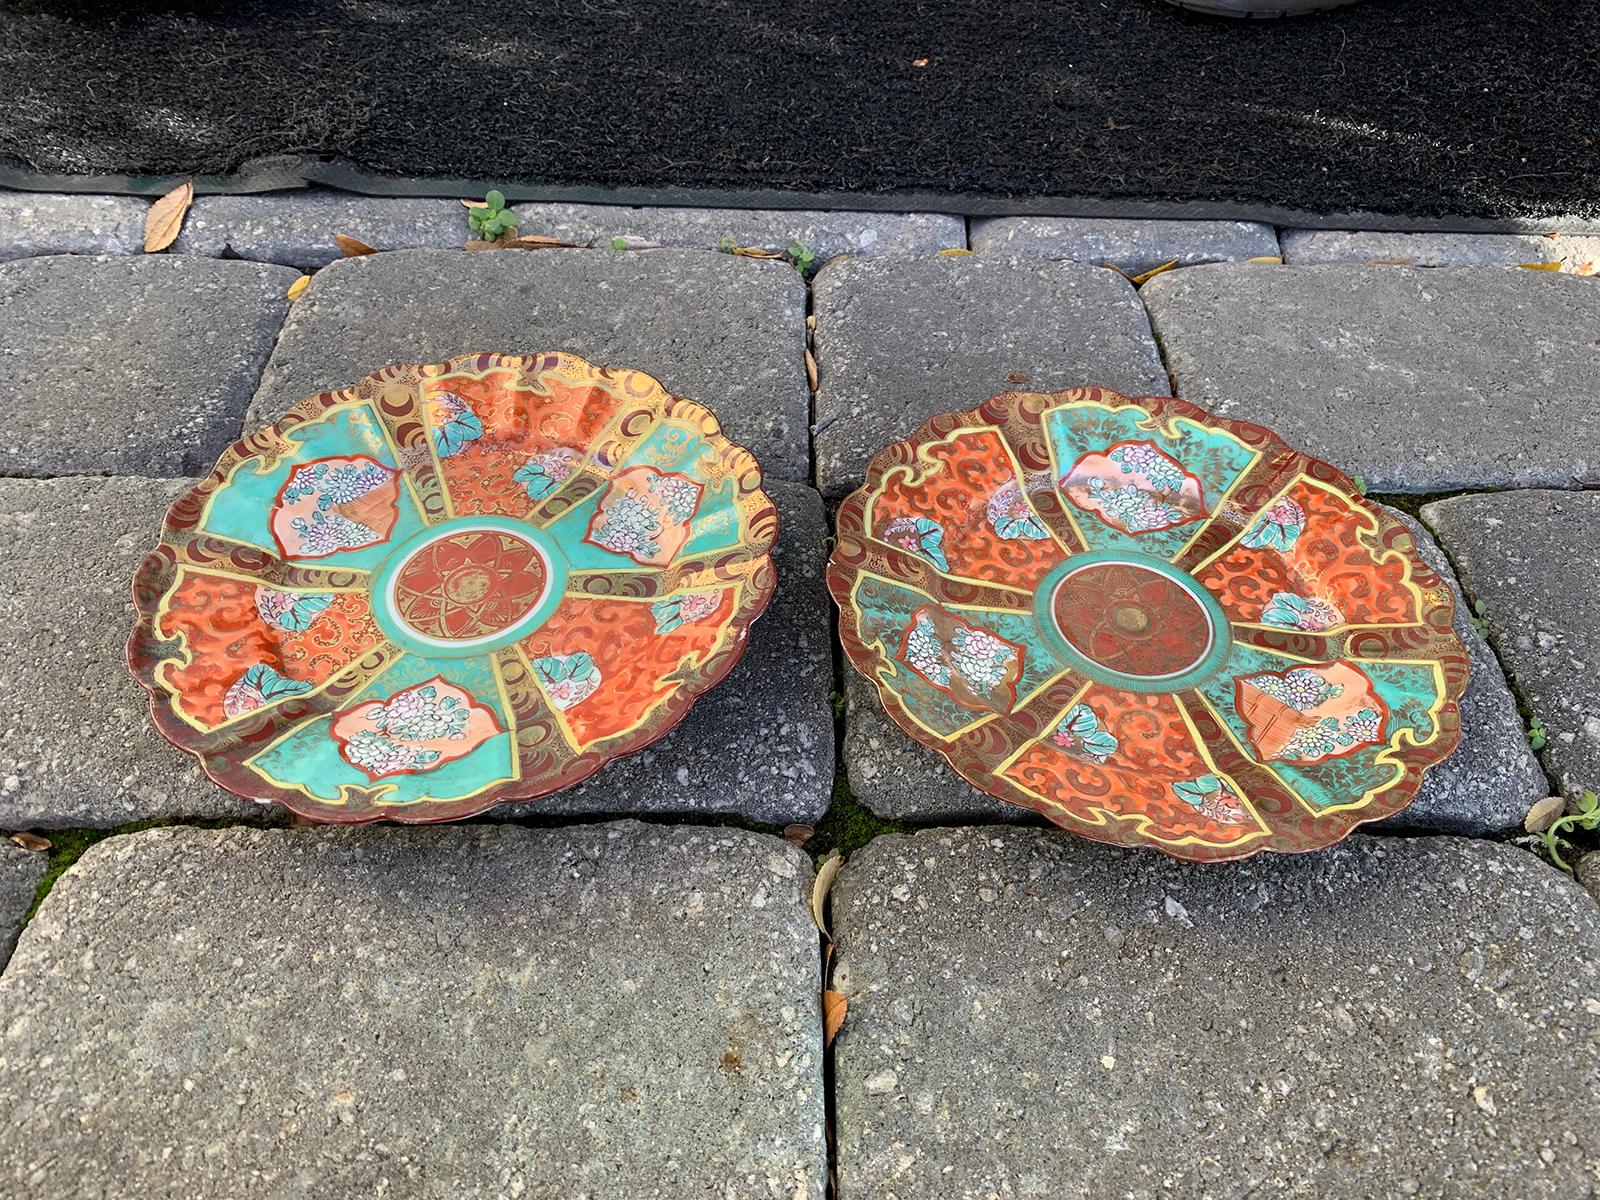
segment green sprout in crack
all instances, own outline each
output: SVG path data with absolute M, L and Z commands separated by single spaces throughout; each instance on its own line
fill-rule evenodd
M 796 237 L 791 242 L 787 248 L 786 253 L 790 261 L 803 277 L 809 278 L 815 271 L 817 266 L 817 259 L 815 253 Z
M 1545 747 L 1548 741 L 1548 731 L 1539 716 L 1535 715 L 1529 718 L 1527 728 L 1527 738 L 1530 748 L 1537 751 Z
M 1356 475 L 1352 480 L 1358 490 L 1362 496 L 1368 495 L 1368 488 L 1366 482 L 1362 476 Z
M 627 239 L 622 236 L 617 236 L 612 238 L 611 243 L 611 248 L 616 251 L 621 251 L 627 249 Z
M 1541 833 L 1548 856 L 1555 865 L 1569 874 L 1573 874 L 1573 869 L 1561 853 L 1562 849 L 1573 850 L 1578 849 L 1564 834 L 1580 829 L 1590 831 L 1600 830 L 1600 798 L 1594 790 L 1585 790 L 1575 803 L 1575 810 L 1560 817 Z
M 1480 599 L 1472 602 L 1470 621 L 1480 636 L 1488 638 L 1489 630 L 1486 617 L 1487 607 L 1486 602 Z
M 500 190 L 489 190 L 486 195 L 483 206 L 469 209 L 468 214 L 469 227 L 483 241 L 495 241 L 508 234 L 514 234 L 517 227 L 517 218 L 514 212 L 506 209 L 506 196 Z
M 836 690 L 831 692 L 829 698 L 835 720 L 842 720 L 845 712 L 845 696 L 840 692 Z

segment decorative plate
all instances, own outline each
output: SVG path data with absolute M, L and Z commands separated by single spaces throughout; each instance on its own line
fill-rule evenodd
M 828 578 L 847 656 L 876 685 L 887 712 L 911 737 L 939 751 L 973 785 L 1090 838 L 1126 845 L 1152 845 L 1179 858 L 1220 861 L 1264 850 L 1299 852 L 1335 843 L 1357 824 L 1391 815 L 1411 801 L 1424 771 L 1454 750 L 1469 660 L 1452 630 L 1453 594 L 1417 555 L 1411 533 L 1364 498 L 1348 478 L 1256 426 L 1218 418 L 1178 399 L 1130 399 L 1096 387 L 1047 394 L 1003 393 L 971 412 L 940 415 L 872 460 L 865 485 L 842 504 Z
M 776 584 L 770 553 L 778 522 L 752 455 L 723 438 L 712 414 L 637 371 L 599 368 L 569 354 L 473 355 L 434 365 L 388 367 L 351 387 L 306 398 L 273 426 L 235 443 L 206 480 L 170 508 L 159 544 L 133 580 L 138 622 L 127 649 L 131 669 L 150 692 L 155 726 L 230 791 L 320 820 L 427 822 L 465 817 L 505 800 L 537 798 L 585 779 L 611 759 L 647 746 L 679 722 L 694 699 L 729 673 Z

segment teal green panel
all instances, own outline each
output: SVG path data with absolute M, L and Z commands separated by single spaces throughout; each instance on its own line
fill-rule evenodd
M 1148 415 L 1136 406 L 1113 411 L 1086 407 L 1049 412 L 1046 423 L 1060 479 L 1086 454 L 1102 452 L 1122 441 L 1148 441 L 1176 460 L 1201 481 L 1206 512 L 1215 514 L 1227 489 L 1251 464 L 1257 453 L 1240 446 L 1220 430 L 1209 429 L 1180 418 L 1176 424 L 1182 433 L 1175 438 L 1139 425 Z M 1150 555 L 1169 559 L 1182 549 L 1201 526 L 1199 522 L 1133 535 L 1114 529 L 1095 514 L 1079 508 L 1063 496 L 1063 506 L 1072 513 L 1091 548 L 1121 548 L 1133 546 Z
M 364 407 L 343 411 L 323 421 L 294 428 L 287 436 L 301 448 L 265 473 L 257 473 L 258 460 L 247 461 L 236 468 L 225 485 L 214 496 L 201 526 L 205 531 L 254 545 L 279 555 L 268 524 L 277 497 L 292 472 L 306 462 L 320 458 L 364 455 L 393 470 L 398 468 L 385 435 L 370 410 Z M 407 486 L 403 481 L 399 489 L 398 520 L 387 541 L 359 549 L 343 550 L 318 558 L 297 558 L 292 561 L 338 569 L 373 569 L 400 543 L 426 526 Z
M 856 602 L 861 640 L 868 644 L 876 643 L 893 665 L 894 674 L 885 677 L 891 689 L 903 698 L 905 707 L 931 728 L 949 735 L 983 717 L 983 712 L 962 705 L 897 658 L 915 609 L 933 603 L 921 593 L 877 579 L 857 590 Z M 1063 665 L 1044 638 L 1030 613 L 1013 613 L 940 604 L 944 610 L 1022 647 L 1020 676 L 1015 691 L 1019 701 L 1061 671 Z
M 308 781 L 312 790 L 327 798 L 336 797 L 340 785 L 393 787 L 387 799 L 398 804 L 430 799 L 447 800 L 477 792 L 490 785 L 514 777 L 511 733 L 497 734 L 463 757 L 422 773 L 389 777 L 374 783 L 367 775 L 345 761 L 329 731 L 332 715 L 308 723 L 289 737 L 257 756 L 252 762 L 280 782 Z M 503 728 L 510 729 L 493 673 L 486 660 L 429 660 L 408 654 L 366 688 L 350 706 L 369 701 L 381 701 L 406 688 L 439 677 L 471 693 L 476 700 L 495 712 Z
M 562 549 L 571 571 L 637 569 L 640 565 L 627 555 L 613 552 L 583 540 L 586 532 L 604 493 L 603 488 L 564 512 L 544 529 Z

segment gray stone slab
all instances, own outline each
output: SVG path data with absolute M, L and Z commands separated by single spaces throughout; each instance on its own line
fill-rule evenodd
M 1438 491 L 1484 486 L 1567 486 L 1600 471 L 1600 356 L 1594 352 L 1592 331 L 1600 325 L 1600 290 L 1589 280 L 1563 274 L 1490 268 L 1310 267 L 1219 264 L 1159 275 L 1140 290 L 1181 395 L 1219 413 L 1268 425 L 1292 444 L 1364 478 L 1371 491 Z
M 656 243 L 663 246 L 716 250 L 730 237 L 733 244 L 783 252 L 797 239 L 822 262 L 840 255 L 928 255 L 947 248 L 966 248 L 965 219 L 951 214 L 612 206 L 556 203 L 530 203 L 515 206 L 520 232 L 609 249 L 617 236 L 634 243 Z
M 936 830 L 877 839 L 845 866 L 832 893 L 832 925 L 838 940 L 832 986 L 849 997 L 848 1018 L 834 1048 L 840 1198 L 1085 1197 L 1412 1196 L 1538 1200 L 1592 1195 L 1600 1177 L 1600 910 L 1572 881 L 1512 845 L 1451 838 L 1351 840 L 1330 851 L 1197 869 L 1150 853 L 1113 851 L 1046 831 Z
M 1457 266 L 1511 266 L 1527 263 L 1560 262 L 1565 270 L 1575 271 L 1587 264 L 1600 265 L 1600 237 L 1589 235 L 1492 234 L 1482 233 L 1409 233 L 1382 231 L 1284 230 L 1280 237 L 1285 262 L 1295 265 L 1378 262 L 1382 264 L 1422 267 Z
M 150 725 L 146 694 L 125 667 L 124 646 L 134 621 L 129 581 L 138 562 L 157 542 L 162 513 L 193 481 L 126 478 L 0 479 L 0 548 L 11 582 L 0 597 L 0 829 L 117 826 L 143 818 L 250 816 L 269 813 L 210 784 L 194 759 L 170 746 Z
M 1259 222 L 1212 220 L 1140 220 L 1020 216 L 973 220 L 970 236 L 972 248 L 979 253 L 1008 253 L 1101 266 L 1110 265 L 1135 276 L 1175 260 L 1179 267 L 1225 261 L 1245 261 L 1255 257 L 1279 256 L 1279 246 L 1273 227 Z
M 7 840 L 0 840 L 0 968 L 4 968 L 14 946 L 24 918 L 31 906 L 39 884 L 45 874 L 48 863 L 47 854 L 27 851 Z
M 1427 772 L 1414 802 L 1398 815 L 1370 826 L 1371 832 L 1416 832 L 1494 835 L 1516 831 L 1530 806 L 1548 792 L 1548 784 L 1526 740 L 1523 725 L 1499 662 L 1473 625 L 1447 558 L 1422 526 L 1403 513 L 1387 510 L 1416 535 L 1421 557 L 1444 577 L 1459 597 L 1455 626 L 1471 660 L 1471 677 L 1461 704 L 1462 743 L 1449 759 Z M 924 823 L 958 820 L 1036 822 L 1034 814 L 998 800 L 967 784 L 939 754 L 913 741 L 887 717 L 871 684 L 847 665 L 843 759 L 852 792 L 875 813 L 895 820 Z
M 582 786 L 534 802 L 499 806 L 489 814 L 501 818 L 581 813 L 733 813 L 768 824 L 814 823 L 827 811 L 835 767 L 831 611 L 823 577 L 828 529 L 820 497 L 806 486 L 771 480 L 764 485 L 780 511 L 780 533 L 773 553 L 779 580 L 773 602 L 751 630 L 747 651 L 728 678 L 696 702 L 683 724 L 643 752 L 615 761 Z
M 815 349 L 820 378 L 813 435 L 818 485 L 825 497 L 836 500 L 861 484 L 870 457 L 938 413 L 974 407 L 993 394 L 1014 389 L 1041 391 L 1088 384 L 1104 385 L 1135 395 L 1168 394 L 1168 381 L 1135 289 L 1115 272 L 1071 263 L 978 255 L 927 259 L 848 259 L 828 265 L 814 283 Z
M 150 201 L 122 196 L 18 192 L 0 190 L 0 260 L 60 254 L 139 254 L 142 249 L 144 220 Z
M 366 197 L 334 192 L 300 192 L 287 194 L 209 196 L 196 199 L 187 216 L 173 252 L 229 257 L 283 264 L 310 271 L 344 257 L 334 238 L 337 233 L 351 236 L 379 250 L 426 248 L 461 248 L 472 235 L 467 222 L 467 211 L 457 200 Z
M 175 256 L 77 258 L 59 256 L 0 263 L 0 392 L 24 419 L 13 420 L 0 443 L 0 475 L 36 475 L 119 473 L 163 476 L 207 473 L 224 448 L 239 435 L 246 408 L 288 306 L 285 291 L 297 275 L 286 267 Z
M 1600 590 L 1596 589 L 1595 564 L 1600 561 L 1600 494 L 1534 490 L 1458 497 L 1426 505 L 1424 515 L 1454 559 L 1468 593 L 1486 606 L 1484 616 L 1494 645 L 1515 686 L 1550 732 L 1541 757 L 1569 798 L 1600 785 Z
M 1600 852 L 1591 852 L 1583 857 L 1579 862 L 1576 869 L 1576 879 L 1593 897 L 1596 901 L 1600 903 Z
M 806 287 L 789 265 L 726 255 L 674 250 L 622 254 L 572 250 L 457 252 L 419 250 L 390 252 L 339 261 L 319 272 L 292 309 L 249 415 L 253 424 L 267 423 L 303 396 L 350 384 L 386 364 L 439 361 L 469 351 L 570 351 L 599 364 L 633 367 L 653 374 L 671 391 L 704 404 L 716 413 L 729 437 L 753 451 L 769 477 L 803 480 L 810 476 L 806 434 L 810 398 L 804 367 Z
M 415 830 L 155 830 L 94 846 L 52 890 L 0 981 L 0 1111 L 7 1113 L 8 1153 L 0 1158 L 0 1191 L 17 1200 L 94 1197 L 238 1200 L 296 1195 L 429 1200 L 514 1197 L 751 1197 L 819 1200 L 827 1190 L 817 936 L 806 906 L 810 861 L 782 840 L 737 830 L 654 827 L 631 823 L 551 830 L 477 826 Z

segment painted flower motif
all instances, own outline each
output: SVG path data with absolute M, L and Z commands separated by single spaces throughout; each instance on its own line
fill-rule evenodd
M 1209 773 L 1188 781 L 1175 782 L 1172 786 L 1175 795 L 1195 809 L 1198 814 L 1216 823 L 1228 825 L 1247 823 L 1249 817 L 1238 795 L 1218 776 Z
M 614 553 L 627 555 L 643 565 L 665 566 L 690 539 L 691 523 L 705 486 L 684 477 L 663 473 L 651 467 L 633 467 L 616 474 L 609 484 L 594 513 L 584 540 Z
M 951 641 L 950 664 L 973 692 L 988 693 L 1003 682 L 1007 668 L 1015 657 L 1015 650 L 1008 644 L 986 631 L 963 626 L 956 629 Z
M 319 462 L 297 469 L 290 477 L 282 493 L 284 503 L 293 503 L 303 498 L 316 495 L 318 512 L 325 512 L 333 507 L 349 503 L 388 484 L 392 473 L 371 460 L 357 460 L 339 464 Z
M 267 664 L 255 664 L 246 670 L 224 693 L 223 706 L 225 716 L 232 719 L 284 698 L 304 693 L 311 689 L 311 683 L 284 676 Z
M 441 756 L 438 751 L 423 747 L 407 745 L 377 732 L 361 731 L 352 736 L 344 745 L 344 753 L 348 761 L 375 777 L 411 772 L 427 768 L 436 764 Z
M 476 703 L 469 693 L 439 678 L 427 683 L 408 687 L 379 702 L 364 702 L 333 717 L 329 731 L 347 761 L 375 780 L 387 776 L 436 768 L 470 753 L 500 730 L 490 710 Z
M 1169 529 L 1206 516 L 1200 480 L 1150 441 L 1124 443 L 1081 456 L 1059 480 L 1059 490 L 1078 507 L 1097 514 L 1110 526 L 1133 535 Z
M 1141 474 L 1156 488 L 1163 491 L 1176 491 L 1181 489 L 1188 475 L 1180 466 L 1149 442 L 1120 446 L 1110 451 L 1107 457 L 1127 474 Z
M 1304 597 L 1294 593 L 1278 592 L 1273 595 L 1261 614 L 1262 623 L 1290 629 L 1298 629 L 1309 632 L 1318 632 L 1340 625 L 1345 618 L 1330 601 L 1315 597 Z
M 925 613 L 919 613 L 908 633 L 904 654 L 906 661 L 918 672 L 938 686 L 948 687 L 950 682 L 950 669 L 943 660 L 943 646 L 935 630 L 930 616 Z
M 484 430 L 482 422 L 464 398 L 452 392 L 441 392 L 430 398 L 435 448 L 440 458 L 452 456 L 483 436 Z
M 986 512 L 988 522 L 998 537 L 1009 540 L 1046 540 L 1050 535 L 1034 512 L 1019 484 L 1013 479 L 1001 485 L 988 500 Z
M 1077 704 L 1063 717 L 1050 737 L 1051 743 L 1066 752 L 1097 764 L 1104 764 L 1118 750 L 1119 740 L 1105 728 L 1099 717 L 1087 705 Z
M 607 511 L 604 522 L 593 535 L 594 540 L 604 548 L 640 559 L 653 558 L 660 553 L 659 535 L 663 532 L 657 509 L 637 493 L 629 492 L 616 498 Z
M 1344 717 L 1328 716 L 1296 731 L 1286 742 L 1276 757 L 1294 760 L 1312 761 L 1340 753 L 1354 746 L 1372 744 L 1379 739 L 1379 714 L 1372 708 L 1364 708 Z
M 1304 511 L 1300 504 L 1290 497 L 1284 496 L 1277 501 L 1260 517 L 1242 539 L 1242 546 L 1255 549 L 1269 549 L 1284 553 L 1290 550 L 1303 531 L 1306 519 Z
M 371 526 L 336 513 L 314 512 L 309 518 L 295 517 L 291 519 L 291 527 L 300 537 L 298 554 L 308 557 L 322 557 L 341 550 L 360 548 L 382 540 L 377 531 Z
M 686 523 L 691 519 L 699 503 L 702 485 L 681 477 L 670 475 L 658 475 L 648 480 L 648 487 L 660 500 L 667 517 L 675 522 Z
M 304 632 L 318 617 L 334 601 L 331 593 L 291 593 L 258 586 L 255 591 L 255 603 L 258 614 L 267 625 L 289 632 Z
M 1312 668 L 1293 668 L 1282 676 L 1267 674 L 1243 677 L 1243 682 L 1299 712 L 1304 712 L 1344 693 L 1343 685 L 1329 681 Z
M 944 530 L 940 525 L 929 519 L 921 517 L 900 517 L 887 522 L 880 531 L 879 536 L 881 540 L 928 561 L 941 571 L 948 571 L 949 565 L 943 548 Z
M 668 633 L 684 624 L 694 622 L 712 614 L 720 606 L 721 592 L 708 592 L 670 596 L 651 605 L 652 615 L 656 623 L 655 631 L 658 635 Z
M 532 665 L 549 700 L 560 711 L 568 710 L 594 693 L 602 682 L 601 675 L 590 654 L 581 651 L 571 654 L 560 654 L 544 656 L 534 659 Z
M 1087 484 L 1091 499 L 1104 515 L 1131 533 L 1151 532 L 1180 524 L 1187 519 L 1182 510 L 1136 485 L 1112 488 L 1096 477 Z
M 365 456 L 318 460 L 295 469 L 284 484 L 270 518 L 271 531 L 284 553 L 297 557 L 323 557 L 343 550 L 358 549 L 385 540 L 396 521 L 397 472 Z
M 539 501 L 571 476 L 580 457 L 576 451 L 563 447 L 535 455 L 512 474 L 512 479 L 523 485 L 530 500 Z

